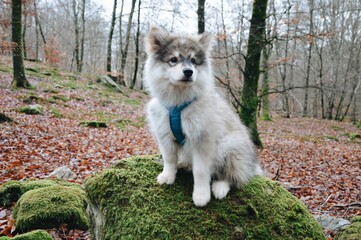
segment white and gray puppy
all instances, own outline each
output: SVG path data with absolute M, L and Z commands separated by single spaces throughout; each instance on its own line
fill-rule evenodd
M 149 125 L 157 140 L 164 162 L 163 172 L 158 175 L 157 180 L 159 184 L 173 184 L 176 176 L 178 165 L 185 162 L 191 164 L 194 181 L 193 201 L 196 206 L 204 206 L 211 200 L 211 188 L 215 198 L 220 199 L 225 198 L 232 185 L 239 187 L 254 176 L 264 174 L 257 159 L 256 150 L 245 127 L 223 97 L 221 97 L 216 89 L 210 61 L 210 44 L 213 38 L 212 34 L 204 33 L 196 36 L 178 35 L 159 28 L 152 27 L 146 38 L 146 49 L 148 56 L 145 66 L 144 75 L 144 81 L 151 94 L 152 98 L 147 107 L 147 114 Z M 215 179 L 211 186 L 212 177 Z

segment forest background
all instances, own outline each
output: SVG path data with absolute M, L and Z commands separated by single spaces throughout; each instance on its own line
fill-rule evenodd
M 85 177 L 106 167 L 117 159 L 138 154 L 153 154 L 158 152 L 156 146 L 145 125 L 143 107 L 147 100 L 142 81 L 143 68 L 146 55 L 144 51 L 144 36 L 152 25 L 164 27 L 170 31 L 196 34 L 199 30 L 199 16 L 203 14 L 204 30 L 216 34 L 212 55 L 215 78 L 220 88 L 239 114 L 242 108 L 242 90 L 244 86 L 253 1 L 213 1 L 109 0 L 105 1 L 85 0 L 23 0 L 22 29 L 26 74 L 35 90 L 14 90 L 10 88 L 12 76 L 7 72 L 13 47 L 11 36 L 11 1 L 0 0 L 0 61 L 1 111 L 13 118 L 19 125 L 2 125 L 1 130 L 0 172 L 2 176 L 0 184 L 10 179 L 43 178 L 57 166 L 64 164 L 69 166 L 77 175 L 76 181 L 81 183 Z M 266 15 L 257 92 L 257 108 L 258 126 L 264 148 L 259 148 L 260 158 L 270 177 L 279 181 L 306 204 L 311 212 L 335 215 L 348 218 L 360 214 L 360 130 L 361 104 L 360 98 L 361 22 L 361 2 L 348 0 L 268 0 Z M 16 109 L 24 104 L 38 102 L 44 103 L 45 98 L 49 108 L 43 116 L 30 116 L 21 114 Z M 122 86 L 122 93 L 113 93 L 93 85 L 95 76 L 108 75 Z M 81 120 L 107 119 L 109 127 L 103 130 L 87 129 L 78 125 Z M 10 209 L 0 209 L 7 216 L 11 213 Z M 38 71 L 39 63 L 44 74 L 32 74 Z M 0 220 L 1 227 L 9 223 L 5 220 Z M 204 3 L 203 13 L 198 7 Z

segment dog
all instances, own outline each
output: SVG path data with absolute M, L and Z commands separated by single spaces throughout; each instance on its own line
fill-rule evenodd
M 163 170 L 156 179 L 159 184 L 174 184 L 179 164 L 187 164 L 191 166 L 194 182 L 192 197 L 194 204 L 199 207 L 207 205 L 211 198 L 211 190 L 216 199 L 224 199 L 232 186 L 239 187 L 257 175 L 263 175 L 263 171 L 258 161 L 256 150 L 251 140 L 247 129 L 241 122 L 238 116 L 223 97 L 217 91 L 213 75 L 210 57 L 212 36 L 209 32 L 194 36 L 171 33 L 164 29 L 152 27 L 145 39 L 145 46 L 148 57 L 144 67 L 144 82 L 149 91 L 152 98 L 146 107 L 147 119 L 151 130 L 155 136 L 164 162 Z

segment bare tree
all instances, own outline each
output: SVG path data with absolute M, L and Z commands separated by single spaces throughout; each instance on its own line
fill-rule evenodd
M 310 83 L 310 75 L 311 65 L 312 51 L 314 43 L 313 21 L 314 9 L 314 0 L 309 0 L 309 16 L 310 20 L 309 25 L 308 44 L 308 49 L 307 64 L 305 82 L 305 92 L 304 96 L 303 115 L 304 117 L 307 116 L 308 109 L 308 105 L 309 89 L 308 87 Z
M 82 72 L 84 53 L 84 45 L 85 23 L 85 0 L 81 0 L 81 7 L 80 4 L 76 1 L 78 0 L 73 0 L 72 3 L 73 18 L 75 42 L 74 55 L 76 66 L 76 71 L 78 72 Z M 81 16 L 81 24 L 80 26 L 79 19 L 79 13 Z
M 136 0 L 132 0 L 131 9 L 128 20 L 127 28 L 126 33 L 125 42 L 125 46 L 121 48 L 122 50 L 121 58 L 120 73 L 121 81 L 119 82 L 124 82 L 124 72 L 127 59 L 128 51 L 129 48 L 131 31 L 132 21 L 134 13 Z
M 29 88 L 31 85 L 27 80 L 25 75 L 23 55 L 22 21 L 22 0 L 12 0 L 12 41 L 14 45 L 13 50 L 13 77 L 12 86 L 14 87 Z
M 198 8 L 197 12 L 198 20 L 198 33 L 200 34 L 204 32 L 205 30 L 205 0 L 198 0 Z
M 137 28 L 135 40 L 135 59 L 134 68 L 134 72 L 132 80 L 130 87 L 133 90 L 136 84 L 138 71 L 140 54 L 139 40 L 140 36 L 140 16 L 141 4 L 141 0 L 138 0 L 138 7 L 137 24 Z
M 117 4 L 117 0 L 114 0 L 111 23 L 110 28 L 108 40 L 107 49 L 107 54 L 106 71 L 107 71 L 109 76 L 111 76 L 112 66 L 112 43 L 114 30 L 116 18 L 116 12 Z

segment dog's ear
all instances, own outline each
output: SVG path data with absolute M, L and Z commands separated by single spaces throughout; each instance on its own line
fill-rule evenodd
M 169 36 L 169 32 L 163 29 L 156 27 L 152 27 L 147 35 L 145 43 L 146 43 L 146 50 L 148 54 L 155 53 L 161 48 L 166 45 L 168 36 Z
M 209 51 L 211 47 L 211 43 L 214 38 L 213 34 L 206 32 L 203 33 L 199 35 L 198 36 L 198 40 L 202 47 L 205 52 L 208 52 Z

